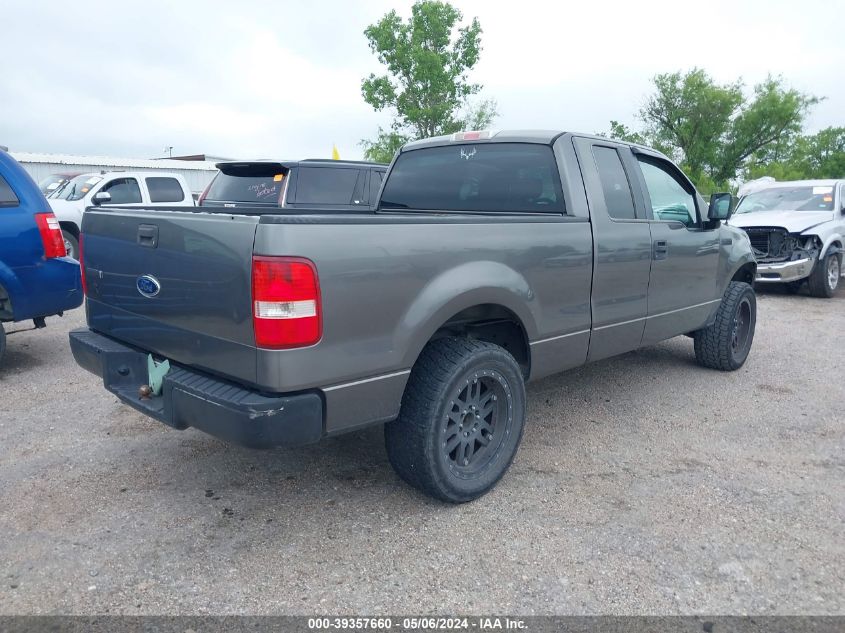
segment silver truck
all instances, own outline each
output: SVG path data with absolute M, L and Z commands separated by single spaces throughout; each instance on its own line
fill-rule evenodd
M 81 247 L 88 327 L 69 334 L 76 362 L 104 379 L 104 387 L 130 406 L 177 429 L 193 427 L 232 442 L 256 448 L 302 444 L 382 423 L 389 460 L 403 480 L 438 499 L 461 503 L 481 496 L 502 477 L 515 455 L 525 426 L 525 382 L 684 334 L 692 336 L 696 359 L 702 366 L 729 371 L 743 366 L 752 344 L 756 319 L 755 262 L 747 234 L 724 223 L 730 214 L 730 194 L 715 194 L 708 206 L 676 165 L 654 150 L 601 138 L 553 131 L 463 132 L 406 144 L 391 164 L 375 208 L 364 212 L 205 207 L 193 209 L 91 208 L 85 214 Z
M 781 284 L 790 292 L 797 292 L 805 282 L 812 297 L 831 298 L 840 284 L 845 238 L 845 179 L 837 180 L 776 181 L 769 179 L 741 197 L 730 223 L 748 232 L 758 265 L 756 282 L 762 284 Z

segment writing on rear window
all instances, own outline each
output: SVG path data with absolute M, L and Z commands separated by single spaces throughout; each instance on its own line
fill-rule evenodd
M 559 178 L 552 149 L 545 145 L 522 143 L 480 143 L 467 145 L 450 145 L 409 151 L 400 154 L 384 187 L 380 208 L 439 211 L 564 213 L 564 207 Z

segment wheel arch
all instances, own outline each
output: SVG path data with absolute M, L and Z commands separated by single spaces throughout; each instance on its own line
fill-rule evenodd
M 66 230 L 73 235 L 74 238 L 78 240 L 80 235 L 79 226 L 75 223 L 71 221 L 67 220 L 60 220 L 59 223 L 61 229 Z
M 536 296 L 523 276 L 503 264 L 495 262 L 471 262 L 442 273 L 428 284 L 405 313 L 397 327 L 395 340 L 410 340 L 403 355 L 403 366 L 412 367 L 426 345 L 434 339 L 448 335 L 465 336 L 494 343 L 504 347 L 514 356 L 527 377 L 530 367 L 530 341 L 537 336 L 536 320 L 531 308 L 536 308 Z

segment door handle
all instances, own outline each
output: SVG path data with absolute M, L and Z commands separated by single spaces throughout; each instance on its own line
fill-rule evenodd
M 151 248 L 156 248 L 158 243 L 158 225 L 142 224 L 138 226 L 137 241 L 139 245 Z
M 653 260 L 665 260 L 668 256 L 668 244 L 667 240 L 655 240 L 653 243 Z

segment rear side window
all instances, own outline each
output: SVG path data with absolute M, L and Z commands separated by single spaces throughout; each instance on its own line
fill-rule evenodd
M 111 196 L 110 204 L 126 204 L 141 203 L 142 199 L 140 189 L 137 180 L 133 178 L 120 178 L 112 181 L 104 185 L 101 191 L 108 192 Z
M 359 169 L 333 168 L 301 167 L 297 176 L 296 193 L 296 204 L 330 204 L 347 205 L 352 203 L 359 175 Z
M 564 213 L 564 206 L 556 163 L 550 146 L 522 143 L 480 143 L 475 145 L 451 145 L 408 151 L 399 155 L 385 184 L 380 208 L 443 211 Z
M 211 201 L 226 202 L 240 202 L 267 205 L 281 205 L 289 169 L 279 164 L 271 163 L 253 163 L 249 164 L 228 165 L 224 166 L 211 183 L 206 198 Z
M 4 177 L 0 174 L 0 207 L 14 207 L 19 205 L 19 200 L 15 193 L 10 186 Z
M 182 187 L 177 179 L 169 177 L 147 177 L 146 182 L 150 195 L 151 202 L 155 203 L 176 202 L 180 202 L 184 200 L 184 193 Z
M 608 212 L 611 218 L 618 219 L 635 219 L 635 209 L 630 186 L 617 150 L 609 147 L 593 146 L 593 152 Z

